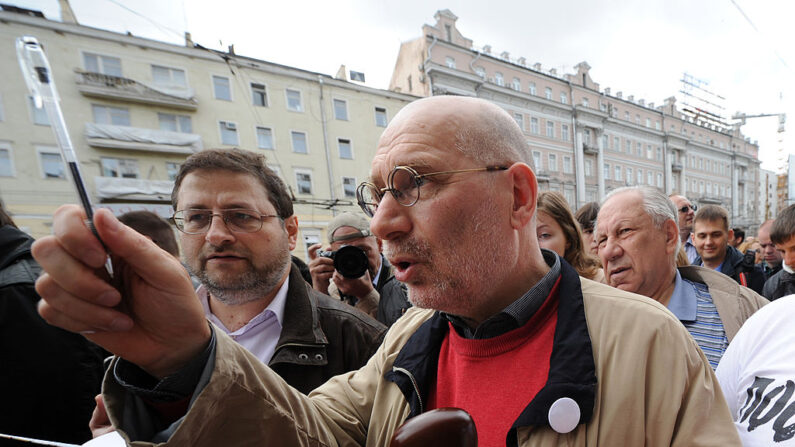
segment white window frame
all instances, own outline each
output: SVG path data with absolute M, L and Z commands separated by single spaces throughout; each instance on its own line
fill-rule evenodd
M 285 94 L 285 104 L 288 111 L 297 112 L 304 112 L 303 97 L 302 90 L 298 89 L 287 88 L 284 90 Z M 294 92 L 298 94 L 299 103 L 297 108 L 291 108 L 290 105 L 289 92 Z
M 267 150 L 275 150 L 276 145 L 275 140 L 275 135 L 273 131 L 273 126 L 268 126 L 254 125 L 254 131 L 257 147 L 258 149 Z M 270 148 L 264 147 L 260 145 L 260 139 L 259 130 L 261 129 L 266 129 L 270 131 L 270 138 L 271 146 Z
M 169 113 L 157 112 L 158 120 L 158 125 L 161 130 L 171 131 L 176 132 L 189 134 L 193 134 L 192 127 L 192 118 L 188 115 Z M 175 128 L 176 130 L 167 129 L 163 129 L 163 117 L 174 117 Z M 189 123 L 190 129 L 184 129 L 184 124 L 186 121 Z
M 521 130 L 524 131 L 524 116 L 523 114 L 518 112 L 513 112 L 513 117 L 515 121 Z
M 604 180 L 610 180 L 611 176 L 610 170 L 611 172 L 611 166 L 609 163 L 605 163 L 603 166 L 603 174 Z
M 556 172 L 558 171 L 557 166 L 557 154 L 550 153 L 548 156 L 547 164 L 550 172 Z
M 267 84 L 263 82 L 256 82 L 250 81 L 249 84 L 251 94 L 251 98 L 252 104 L 256 107 L 269 107 L 269 91 Z M 255 96 L 255 91 L 259 91 L 261 90 L 264 94 L 264 104 L 260 105 L 261 104 L 256 104 L 254 100 Z M 261 89 L 254 86 L 261 86 Z
M 92 113 L 92 118 L 94 123 L 99 124 L 104 124 L 118 126 L 124 126 L 128 127 L 131 126 L 132 122 L 129 108 L 113 106 L 105 104 L 97 104 L 91 103 Z M 122 124 L 114 123 L 113 118 L 114 114 L 112 112 L 113 110 L 126 112 L 127 124 Z M 97 119 L 97 110 L 104 110 L 105 116 L 108 122 L 99 122 Z M 124 116 L 123 115 L 115 115 L 118 116 Z
M 546 122 L 545 129 L 545 133 L 546 137 L 551 138 L 555 138 L 555 124 L 553 121 L 547 120 Z
M 630 167 L 626 167 L 625 172 L 625 178 L 627 183 L 629 184 L 633 184 L 634 180 L 634 176 L 633 169 Z
M 16 173 L 14 160 L 14 156 L 13 149 L 10 142 L 4 141 L 0 141 L 0 151 L 7 151 L 8 155 L 9 167 L 9 175 L 7 176 L 0 174 L 0 177 L 5 177 L 9 178 L 16 177 Z
M 617 165 L 614 168 L 614 176 L 616 181 L 622 181 L 623 176 L 622 173 L 623 169 L 621 166 Z
M 296 194 L 305 195 L 310 195 L 310 196 L 314 194 L 314 185 L 313 172 L 311 169 L 303 168 L 294 168 L 294 177 L 296 189 Z M 309 176 L 310 189 L 310 193 L 301 192 L 298 178 L 299 174 L 305 174 Z
M 342 180 L 341 184 L 342 190 L 342 194 L 343 198 L 355 198 L 356 196 L 356 190 L 358 186 L 357 178 L 353 177 L 341 176 Z M 352 180 L 353 182 L 353 194 L 351 195 L 347 195 L 346 192 L 345 186 L 346 184 L 345 180 Z
M 589 159 L 585 159 L 587 160 L 584 160 L 584 175 L 587 177 L 591 177 L 593 174 L 593 160 Z
M 534 82 L 530 82 L 528 85 L 528 91 L 531 95 L 536 96 L 537 92 L 536 85 Z
M 158 64 L 150 64 L 150 72 L 152 76 L 152 80 L 153 84 L 157 85 L 170 86 L 176 86 L 183 87 L 187 88 L 189 84 L 188 79 L 188 72 L 186 69 L 182 68 Z M 155 80 L 154 71 L 154 67 L 163 68 L 169 70 L 169 82 L 160 83 Z M 174 81 L 173 71 L 180 71 L 183 73 L 185 80 L 184 84 Z
M 234 97 L 232 83 L 231 79 L 227 76 L 220 75 L 216 74 L 210 74 L 212 88 L 213 90 L 213 99 L 232 102 L 234 101 Z M 219 98 L 218 93 L 217 87 L 215 82 L 216 78 L 226 80 L 228 87 L 229 98 Z
M 561 92 L 560 95 L 560 100 L 561 104 L 568 104 L 568 96 L 566 92 Z
M 656 176 L 656 186 L 661 188 L 663 187 L 662 174 L 663 173 L 657 173 Z
M 445 64 L 447 67 L 448 68 L 452 69 L 456 69 L 456 63 L 455 58 L 454 58 L 450 56 L 446 56 L 445 59 Z
M 100 173 L 102 177 L 109 178 L 131 178 L 140 179 L 141 175 L 140 166 L 137 159 L 132 158 L 118 157 L 106 157 L 102 156 L 104 157 L 100 157 Z M 117 162 L 117 170 L 120 175 L 116 176 L 111 176 L 105 175 L 105 161 L 109 161 L 111 160 Z M 122 164 L 125 162 L 131 162 L 135 169 L 135 177 L 125 177 L 122 173 Z
M 218 130 L 219 140 L 221 145 L 232 146 L 239 146 L 240 142 L 239 129 L 236 122 L 222 120 L 218 120 Z M 233 127 L 234 129 L 235 136 L 236 142 L 233 144 L 224 142 L 223 135 L 222 126 L 226 126 L 226 129 L 231 131 Z
M 100 53 L 93 51 L 84 51 L 79 52 L 81 53 L 81 60 L 84 71 L 93 73 L 97 73 L 110 76 L 123 77 L 123 72 L 122 60 L 120 57 L 107 54 Z M 103 58 L 108 59 L 114 59 L 118 60 L 119 64 L 119 73 L 115 74 L 106 72 L 105 61 L 104 63 Z M 86 56 L 90 56 L 88 55 L 97 57 L 97 61 L 98 71 L 94 72 L 89 70 L 86 63 Z
M 503 86 L 505 85 L 504 81 L 504 77 L 502 73 L 500 72 L 495 72 L 495 78 L 494 76 L 495 84 L 499 86 Z
M 512 88 L 517 91 L 521 91 L 521 82 L 519 78 L 515 77 L 514 77 L 512 81 Z
M 570 137 L 569 126 L 566 124 L 561 124 L 561 137 L 562 141 L 570 141 Z
M 378 127 L 386 127 L 388 124 L 388 117 L 387 108 L 385 107 L 374 106 L 374 115 L 375 125 Z M 378 121 L 379 110 L 383 111 L 384 122 L 382 126 Z
M 530 120 L 530 132 L 536 135 L 540 134 L 539 119 L 536 117 L 531 117 Z
M 343 121 L 349 121 L 348 105 L 348 101 L 344 99 L 336 98 L 332 98 L 332 107 L 335 119 Z M 337 106 L 338 102 L 342 104 L 344 108 L 344 116 L 338 116 L 337 111 L 338 113 Z
M 565 174 L 569 174 L 573 173 L 572 158 L 571 156 L 565 156 L 564 154 L 563 159 L 563 173 Z
M 290 130 L 290 134 L 291 148 L 292 153 L 297 154 L 308 155 L 310 152 L 309 147 L 310 149 L 309 141 L 308 132 L 299 130 Z M 295 149 L 295 141 L 293 137 L 294 134 L 303 134 L 305 142 L 306 148 L 306 152 L 297 152 Z
M 534 150 L 532 152 L 533 161 L 535 165 L 535 169 L 538 170 L 543 170 L 542 163 L 542 155 L 540 151 Z
M 355 158 L 354 154 L 354 150 L 351 138 L 338 137 L 337 140 L 338 155 L 340 159 L 348 160 L 352 160 Z M 350 157 L 342 157 L 341 146 L 342 141 L 347 142 L 350 150 Z
M 546 87 L 545 90 L 545 98 L 548 100 L 552 100 L 552 90 L 550 87 Z
M 48 180 L 67 180 L 68 173 L 66 174 L 67 167 L 59 149 L 54 146 L 34 146 L 37 154 L 37 161 L 41 178 Z M 42 154 L 46 154 L 57 155 L 61 161 L 63 169 L 63 177 L 47 177 L 45 173 L 44 167 L 42 161 Z

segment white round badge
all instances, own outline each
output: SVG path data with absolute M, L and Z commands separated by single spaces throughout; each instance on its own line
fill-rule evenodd
M 565 397 L 557 400 L 551 405 L 548 414 L 549 423 L 552 429 L 559 433 L 563 434 L 568 433 L 575 429 L 579 422 L 581 414 L 578 404 L 571 398 Z

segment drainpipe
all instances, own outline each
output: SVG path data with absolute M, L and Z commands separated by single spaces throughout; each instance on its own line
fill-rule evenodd
M 438 39 L 434 34 L 433 36 L 433 40 L 427 51 L 427 57 L 422 65 L 422 70 L 428 81 L 429 91 L 429 96 L 433 96 L 432 80 L 430 76 L 427 72 L 426 67 L 431 59 L 431 53 L 433 48 L 436 44 Z
M 577 130 L 576 119 L 576 106 L 573 94 L 573 87 L 571 82 L 567 81 L 569 88 L 569 95 L 572 112 L 572 140 L 574 144 L 575 170 L 575 209 L 577 209 L 585 203 L 585 188 L 584 165 L 584 156 L 582 144 L 582 138 Z M 597 166 L 597 176 L 599 176 L 602 170 L 601 166 Z
M 330 197 L 332 201 L 336 201 L 336 194 L 334 186 L 334 175 L 331 160 L 331 156 L 328 141 L 328 135 L 327 122 L 324 105 L 324 81 L 322 76 L 318 76 L 318 80 L 320 89 L 320 96 L 319 101 L 321 117 L 321 121 L 323 132 L 323 141 L 326 158 L 327 168 L 327 172 L 329 183 Z M 335 207 L 331 207 L 332 215 L 336 216 L 337 212 Z

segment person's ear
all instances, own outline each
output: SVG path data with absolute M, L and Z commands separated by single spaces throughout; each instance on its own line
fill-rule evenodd
M 284 227 L 287 234 L 288 240 L 288 246 L 290 251 L 294 250 L 297 244 L 298 230 L 299 229 L 297 216 L 293 215 L 284 220 Z
M 511 221 L 513 227 L 518 229 L 524 227 L 535 215 L 537 206 L 538 186 L 535 174 L 527 164 L 523 163 L 515 163 L 506 171 L 510 177 L 510 182 L 512 189 L 512 198 Z

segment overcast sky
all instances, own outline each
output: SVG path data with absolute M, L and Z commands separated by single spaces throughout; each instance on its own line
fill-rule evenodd
M 447 8 L 459 17 L 456 27 L 478 47 L 489 44 L 497 54 L 507 50 L 513 58 L 524 56 L 530 64 L 540 62 L 544 69 L 557 68 L 559 73 L 572 71 L 577 62 L 588 61 L 595 83 L 658 104 L 679 91 L 683 71 L 709 83 L 708 88 L 726 98 L 726 117 L 739 110 L 750 114 L 787 112 L 791 120 L 784 143 L 788 153 L 795 153 L 795 138 L 789 137 L 795 129 L 795 26 L 790 22 L 795 15 L 795 2 L 787 0 L 650 0 L 631 2 L 623 0 L 574 0 L 497 2 L 464 0 L 338 0 L 334 1 L 152 0 L 70 0 L 80 24 L 183 44 L 182 32 L 190 31 L 196 43 L 221 50 L 234 43 L 236 53 L 334 76 L 340 64 L 365 73 L 370 87 L 387 88 L 400 43 L 420 36 L 423 23 L 434 24 L 434 12 Z M 759 142 L 763 168 L 774 169 L 778 145 L 777 118 L 760 118 L 748 121 L 742 132 Z M 4 0 L 4 3 L 41 10 L 50 19 L 60 20 L 58 0 Z

